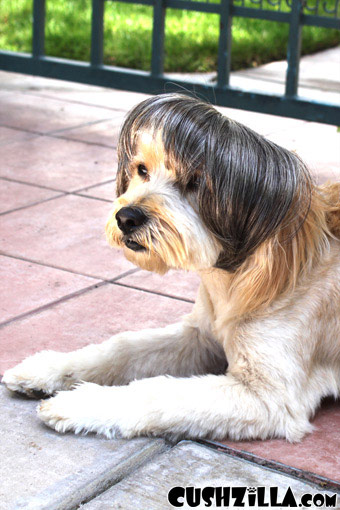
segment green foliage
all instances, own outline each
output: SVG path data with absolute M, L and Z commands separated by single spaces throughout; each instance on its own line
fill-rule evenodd
M 0 2 L 0 47 L 7 50 L 25 52 L 29 52 L 31 48 L 32 36 L 31 22 L 32 18 L 32 8 L 31 1 L 25 0 L 5 0 Z
M 165 70 L 171 72 L 203 72 L 216 70 L 219 24 L 218 15 L 168 9 L 166 18 L 165 59 Z M 152 23 L 152 7 L 115 2 L 105 2 L 105 39 L 104 56 L 106 64 L 146 70 L 150 70 Z M 63 58 L 88 61 L 90 56 L 91 0 L 47 0 L 46 54 Z M 232 69 L 239 69 L 285 58 L 288 35 L 288 24 L 272 22 L 253 19 L 235 18 L 233 24 Z M 30 52 L 31 42 L 32 0 L 0 0 L 0 47 L 14 51 Z M 312 27 L 304 27 L 302 52 L 306 54 L 339 44 L 340 36 L 336 30 L 324 29 Z

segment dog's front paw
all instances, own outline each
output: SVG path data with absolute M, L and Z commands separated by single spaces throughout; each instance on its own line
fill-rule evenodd
M 115 406 L 112 397 L 115 390 L 121 390 L 121 388 L 112 388 L 102 387 L 92 383 L 84 383 L 79 385 L 71 391 L 61 391 L 54 397 L 48 400 L 44 400 L 39 404 L 37 412 L 39 417 L 45 424 L 59 432 L 73 431 L 77 434 L 82 432 L 86 433 L 93 432 L 104 435 L 108 438 L 122 437 L 114 416 L 115 412 Z
M 3 376 L 2 381 L 10 391 L 22 393 L 35 398 L 41 393 L 48 395 L 52 395 L 58 390 L 71 388 L 75 382 L 72 372 L 69 370 L 66 353 L 62 353 L 51 351 L 42 351 L 28 358 L 13 368 L 6 371 Z

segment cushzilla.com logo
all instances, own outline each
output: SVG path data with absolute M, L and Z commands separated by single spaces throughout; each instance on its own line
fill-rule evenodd
M 283 497 L 279 497 L 278 491 L 278 487 L 215 487 L 209 486 L 201 488 L 191 487 L 183 487 L 177 486 L 169 490 L 168 497 L 169 503 L 174 507 L 179 508 L 184 506 L 192 508 L 198 507 L 231 508 L 255 507 L 258 508 L 336 508 L 337 500 L 336 494 L 330 495 L 323 493 L 312 494 L 306 493 L 299 498 L 295 497 L 291 487 L 289 487 Z

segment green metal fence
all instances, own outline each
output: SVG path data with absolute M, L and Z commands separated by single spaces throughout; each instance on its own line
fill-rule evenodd
M 104 2 L 113 0 L 92 0 L 91 62 L 87 63 L 45 56 L 44 46 L 45 36 L 45 0 L 33 0 L 33 33 L 32 54 L 23 54 L 5 51 L 0 51 L 0 69 L 78 82 L 120 89 L 154 94 L 174 90 L 197 94 L 218 105 L 338 125 L 340 124 L 340 105 L 310 100 L 298 97 L 298 84 L 302 27 L 307 26 L 325 27 L 340 29 L 340 11 L 339 0 L 185 0 L 119 0 L 126 3 L 147 5 L 153 7 L 153 23 L 151 72 L 129 70 L 103 65 L 103 48 Z M 229 81 L 231 62 L 232 34 L 232 22 L 234 17 L 254 18 L 289 24 L 289 38 L 287 52 L 287 67 L 285 91 L 284 95 L 279 95 L 246 91 L 231 87 Z M 165 19 L 167 8 L 213 13 L 220 15 L 220 30 L 218 50 L 218 64 L 216 85 L 199 84 L 188 81 L 169 79 L 163 74 Z

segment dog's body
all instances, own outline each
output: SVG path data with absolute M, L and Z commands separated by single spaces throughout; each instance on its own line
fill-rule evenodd
M 184 96 L 166 95 L 148 99 L 132 111 L 122 130 L 119 147 L 118 198 L 107 226 L 107 236 L 110 243 L 123 248 L 128 259 L 143 268 L 163 272 L 170 268 L 194 269 L 202 276 L 199 294 L 192 313 L 181 322 L 161 329 L 122 333 L 99 345 L 91 345 L 73 353 L 41 352 L 6 372 L 3 380 L 9 389 L 28 393 L 37 390 L 50 394 L 73 387 L 76 382 L 87 381 L 71 391 L 62 391 L 39 406 L 39 416 L 58 431 L 96 431 L 109 437 L 147 435 L 223 439 L 283 437 L 290 441 L 298 441 L 313 428 L 309 421 L 323 396 L 340 394 L 340 182 L 317 189 L 312 183 L 304 165 L 296 156 L 264 139 L 246 128 L 223 117 L 209 106 Z

